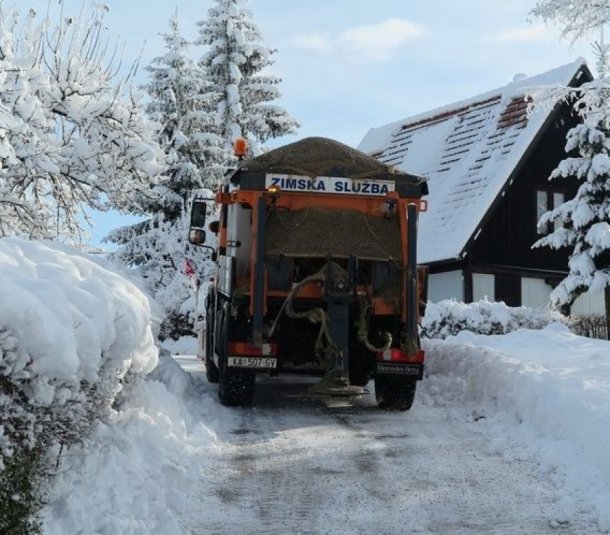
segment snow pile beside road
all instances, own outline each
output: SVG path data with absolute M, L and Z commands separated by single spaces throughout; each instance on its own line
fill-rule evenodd
M 64 535 L 69 533 L 150 534 L 176 535 L 185 533 L 184 520 L 200 500 L 201 480 L 210 472 L 218 442 L 215 432 L 202 422 L 216 419 L 203 413 L 201 407 L 212 407 L 224 416 L 223 423 L 215 422 L 216 427 L 230 426 L 234 418 L 230 412 L 216 404 L 203 389 L 203 383 L 187 374 L 166 354 L 162 353 L 159 367 L 147 378 L 133 385 L 124 406 L 120 407 L 107 425 L 100 425 L 86 444 L 72 449 L 69 457 L 64 458 L 49 505 L 44 512 L 44 535 Z
M 481 336 L 466 331 L 442 341 L 432 340 L 424 342 L 427 353 L 427 373 L 420 393 L 425 403 L 457 407 L 470 406 L 475 420 L 488 428 L 491 446 L 500 454 L 512 445 L 512 452 L 521 450 L 521 454 L 540 459 L 548 476 L 557 478 L 566 490 L 561 507 L 568 520 L 578 507 L 593 507 L 602 530 L 610 530 L 610 457 L 607 452 L 610 441 L 610 342 L 583 338 L 572 334 L 565 325 L 553 324 L 542 330 L 521 330 L 502 336 Z M 515 437 L 506 436 L 506 429 L 515 429 Z
M 120 381 L 128 374 L 147 373 L 155 367 L 157 359 L 150 301 L 136 286 L 104 265 L 61 245 L 6 238 L 0 240 L 0 390 L 0 473 L 7 481 L 0 480 L 4 493 L 0 491 L 0 509 L 6 505 L 4 499 L 22 504 L 24 500 L 17 489 L 11 494 L 11 485 L 18 489 L 19 482 L 11 474 L 11 469 L 21 469 L 26 462 L 28 451 L 43 451 L 56 444 L 69 444 L 83 436 L 95 420 L 106 412 L 120 390 Z M 33 457 L 40 463 L 40 453 Z
M 43 402 L 57 390 L 49 383 L 54 380 L 73 382 L 84 380 L 91 382 L 97 381 L 102 368 L 111 364 L 123 374 L 130 370 L 136 372 L 149 372 L 156 366 L 156 347 L 151 325 L 151 306 L 149 300 L 138 288 L 123 277 L 70 249 L 59 245 L 7 238 L 0 240 L 0 268 L 2 272 L 0 324 L 14 335 L 19 349 L 19 361 L 14 365 L 21 370 L 26 370 L 32 385 L 30 399 Z

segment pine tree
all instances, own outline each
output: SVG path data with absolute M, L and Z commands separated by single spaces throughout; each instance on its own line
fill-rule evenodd
M 204 250 L 187 245 L 189 202 L 194 191 L 204 189 L 211 196 L 226 168 L 232 164 L 232 143 L 236 137 L 247 136 L 253 154 L 259 153 L 265 140 L 294 131 L 297 122 L 271 101 L 279 98 L 279 79 L 259 72 L 271 64 L 272 51 L 260 45 L 261 35 L 250 19 L 253 14 L 242 8 L 245 2 L 221 0 L 210 11 L 210 18 L 200 24 L 201 34 L 198 42 L 210 48 L 197 67 L 189 58 L 189 43 L 181 36 L 177 16 L 171 18 L 169 32 L 164 35 L 166 54 L 153 61 L 148 70 L 151 79 L 146 88 L 151 100 L 148 109 L 149 116 L 160 124 L 159 141 L 166 154 L 169 172 L 155 189 L 156 197 L 145 205 L 152 215 L 147 221 L 113 232 L 109 238 L 120 245 L 115 257 L 130 265 L 137 266 L 146 279 L 156 298 L 165 307 L 164 334 L 175 337 L 186 333 L 192 324 L 194 294 L 191 282 L 183 273 L 182 266 L 185 258 L 194 263 L 201 273 L 212 269 Z
M 224 141 L 227 154 L 231 155 L 232 142 L 239 137 L 247 138 L 253 155 L 260 154 L 267 140 L 295 132 L 298 125 L 294 119 L 280 107 L 272 103 L 281 97 L 278 86 L 281 82 L 280 78 L 263 72 L 274 63 L 272 57 L 276 51 L 261 45 L 262 35 L 253 21 L 253 13 L 246 8 L 247 0 L 215 0 L 209 11 L 207 19 L 199 22 L 200 34 L 197 43 L 209 48 L 198 63 L 206 73 L 217 95 L 216 108 L 220 118 L 218 133 Z
M 566 152 L 577 151 L 578 156 L 565 159 L 552 174 L 550 178 L 572 178 L 581 182 L 576 196 L 543 216 L 539 223 L 540 228 L 545 228 L 548 223 L 557 220 L 562 221 L 564 225 L 538 241 L 535 246 L 547 246 L 556 249 L 567 246 L 573 249 L 569 262 L 569 275 L 552 291 L 551 298 L 554 305 L 571 304 L 580 294 L 590 289 L 595 293 L 607 290 L 610 286 L 610 109 L 607 105 L 596 113 L 589 112 L 581 124 L 573 128 L 567 136 Z M 599 87 L 593 92 L 590 87 L 582 89 L 588 93 L 583 98 L 606 102 L 610 94 L 609 87 Z
M 158 141 L 166 154 L 167 170 L 149 198 L 143 200 L 144 209 L 151 215 L 146 221 L 116 230 L 107 238 L 119 245 L 113 256 L 125 264 L 137 267 L 157 300 L 164 308 L 166 314 L 161 332 L 174 337 L 188 333 L 192 323 L 194 293 L 191 282 L 182 269 L 184 259 L 188 258 L 202 270 L 206 270 L 206 256 L 203 249 L 189 246 L 187 242 L 189 202 L 193 191 L 205 188 L 214 189 L 223 173 L 224 153 L 221 140 L 214 132 L 216 117 L 204 110 L 211 108 L 210 102 L 214 97 L 200 70 L 189 57 L 190 44 L 181 34 L 177 12 L 169 20 L 169 32 L 162 34 L 165 44 L 165 54 L 154 59 L 148 67 L 149 81 L 145 87 L 150 99 L 147 109 L 149 117 L 159 124 Z
M 550 178 L 572 178 L 579 181 L 580 185 L 575 197 L 542 216 L 539 225 L 542 229 L 551 221 L 560 220 L 564 225 L 535 243 L 535 247 L 546 246 L 554 248 L 571 247 L 568 276 L 551 292 L 551 302 L 555 305 L 571 305 L 580 294 L 588 290 L 597 293 L 604 292 L 608 336 L 610 340 L 610 78 L 608 68 L 608 46 L 604 44 L 602 30 L 602 41 L 594 43 L 593 49 L 596 56 L 599 79 L 585 84 L 569 93 L 569 98 L 575 102 L 574 109 L 582 118 L 582 123 L 570 130 L 567 137 L 566 152 L 579 154 L 562 161 Z M 540 0 L 531 14 L 549 20 L 554 20 L 565 24 L 563 34 L 576 40 L 594 29 L 603 30 L 603 24 L 610 19 L 610 1 L 588 0 L 577 3 L 564 0 Z
M 182 36 L 176 11 L 169 21 L 169 32 L 162 35 L 165 42 L 165 55 L 154 59 L 147 69 L 151 81 L 144 87 L 151 100 L 147 107 L 148 116 L 160 125 L 159 141 L 165 152 L 168 169 L 160 198 L 161 206 L 151 206 L 152 210 L 161 209 L 169 219 L 177 217 L 193 189 L 207 188 L 214 189 L 222 177 L 222 161 L 224 157 L 221 139 L 213 132 L 217 119 L 214 112 L 208 112 L 217 98 L 202 72 L 189 57 L 191 44 Z

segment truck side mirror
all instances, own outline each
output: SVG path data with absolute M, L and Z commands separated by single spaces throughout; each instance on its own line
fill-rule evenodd
M 196 228 L 191 228 L 189 231 L 188 240 L 190 244 L 197 245 L 201 245 L 205 244 L 206 234 L 204 230 Z
M 203 228 L 205 225 L 206 214 L 207 210 L 207 206 L 206 202 L 202 199 L 194 199 L 192 205 L 191 209 L 191 213 L 190 228 Z
M 207 209 L 207 203 L 202 199 L 194 199 L 192 203 L 190 225 L 188 240 L 190 244 L 201 246 L 205 244 L 206 237 L 206 233 L 204 229 Z

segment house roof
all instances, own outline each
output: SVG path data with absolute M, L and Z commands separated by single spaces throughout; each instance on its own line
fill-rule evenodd
M 542 106 L 528 114 L 529 95 L 535 87 L 559 85 L 581 85 L 583 74 L 590 80 L 591 76 L 584 59 L 580 58 L 574 62 L 533 77 L 517 77 L 511 84 L 460 102 L 369 130 L 357 148 L 402 171 L 425 176 L 429 182 L 428 212 L 421 214 L 418 243 L 418 261 L 428 263 L 461 258 L 470 239 L 474 236 L 486 214 L 523 161 L 527 151 L 553 114 L 553 106 Z

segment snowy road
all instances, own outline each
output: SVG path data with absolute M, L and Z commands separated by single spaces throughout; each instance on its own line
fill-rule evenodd
M 228 426 L 226 419 L 215 428 L 219 444 L 183 518 L 186 533 L 241 534 L 403 534 L 410 533 L 465 534 L 495 533 L 499 534 L 596 533 L 600 532 L 587 510 L 565 516 L 565 497 L 536 461 L 519 453 L 510 437 L 513 430 L 507 425 L 505 442 L 497 429 L 465 407 L 434 406 L 424 382 L 411 412 L 397 414 L 378 411 L 371 394 L 348 408 L 328 409 L 319 401 L 306 397 L 310 379 L 285 377 L 280 379 L 259 378 L 254 408 L 233 410 L 232 424 Z M 200 377 L 197 361 L 178 357 L 184 368 Z M 215 386 L 204 386 L 214 395 Z
M 278 379 L 258 377 L 254 408 L 230 409 L 219 405 L 216 386 L 206 383 L 202 366 L 194 357 L 176 356 L 182 368 L 167 353 L 149 378 L 132 383 L 107 423 L 99 425 L 90 440 L 64 454 L 43 517 L 45 535 L 125 534 L 130 535 L 336 534 L 399 535 L 416 533 L 441 535 L 478 534 L 563 534 L 595 535 L 610 532 L 610 343 L 577 337 L 560 324 L 536 331 L 523 330 L 502 336 L 477 336 L 466 332 L 445 341 L 426 341 L 427 374 L 418 389 L 413 409 L 406 413 L 388 413 L 377 410 L 372 393 L 348 407 L 330 409 L 306 395 L 312 379 L 283 377 Z M 194 351 L 190 341 L 190 348 L 171 349 L 177 356 Z

